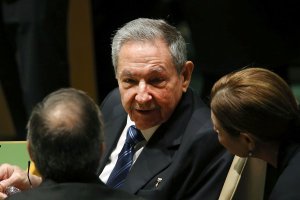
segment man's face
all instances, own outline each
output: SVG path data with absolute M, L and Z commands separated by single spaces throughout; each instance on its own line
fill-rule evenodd
M 139 41 L 131 41 L 123 44 L 119 53 L 118 67 L 117 72 L 117 77 L 121 95 L 122 104 L 132 121 L 134 121 L 137 127 L 142 130 L 158 125 L 168 120 L 178 103 L 183 93 L 188 87 L 182 74 L 178 75 L 175 66 L 172 61 L 170 52 L 166 44 L 161 40 L 152 41 L 147 41 L 143 42 Z

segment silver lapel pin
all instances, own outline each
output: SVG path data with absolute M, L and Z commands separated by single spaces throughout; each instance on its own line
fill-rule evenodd
M 162 178 L 157 178 L 157 180 L 155 186 L 157 188 L 159 184 L 162 180 Z

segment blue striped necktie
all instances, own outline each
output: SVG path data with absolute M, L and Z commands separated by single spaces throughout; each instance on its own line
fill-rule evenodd
M 136 129 L 134 125 L 131 125 L 128 130 L 125 143 L 120 153 L 119 153 L 117 162 L 113 170 L 110 175 L 106 184 L 111 187 L 114 188 L 120 188 L 124 182 L 131 167 L 133 162 L 134 148 L 135 145 L 145 139 L 138 129 Z

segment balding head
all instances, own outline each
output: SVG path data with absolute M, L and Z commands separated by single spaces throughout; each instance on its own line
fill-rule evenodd
M 77 132 L 73 130 L 83 126 L 85 115 L 88 114 L 84 107 L 85 102 L 81 99 L 82 97 L 72 94 L 73 98 L 64 94 L 60 93 L 60 95 L 56 94 L 45 99 L 43 102 L 44 103 L 40 111 L 41 114 L 44 120 L 45 125 L 50 129 L 54 130 L 49 133 L 56 134 L 54 133 L 61 134 L 74 134 Z
M 70 132 L 76 125 L 80 123 L 80 120 L 82 113 L 79 107 L 76 107 L 76 104 L 72 103 L 64 103 L 60 105 L 58 105 L 52 110 L 50 110 L 48 115 L 49 123 L 54 128 L 64 128 Z
M 59 181 L 72 181 L 72 179 L 78 179 L 78 173 L 81 173 L 83 179 L 96 173 L 100 158 L 100 151 L 103 139 L 100 112 L 97 106 L 91 98 L 87 96 L 84 92 L 69 88 L 71 89 L 62 89 L 52 93 L 46 97 L 43 101 L 36 106 L 31 115 L 28 125 L 28 133 L 29 151 L 39 171 L 44 178 L 50 178 Z M 82 174 L 84 170 L 86 174 Z

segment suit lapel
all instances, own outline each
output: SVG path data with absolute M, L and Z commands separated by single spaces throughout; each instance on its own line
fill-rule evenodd
M 130 172 L 127 177 L 123 188 L 124 190 L 134 194 L 146 184 L 157 174 L 169 166 L 172 160 L 171 152 L 170 151 L 166 151 L 162 149 L 156 148 L 151 148 L 145 147 L 142 153 L 135 164 L 133 166 Z
M 192 102 L 191 93 L 185 95 L 172 116 L 168 121 L 160 126 L 150 139 L 135 163 L 127 177 L 122 189 L 129 192 L 134 194 L 138 192 L 140 189 L 145 187 L 145 185 L 152 187 L 152 185 L 146 185 L 154 178 L 158 178 L 160 177 L 154 177 L 167 168 L 172 162 L 174 155 L 178 150 L 180 146 L 182 138 L 186 129 L 188 122 L 192 114 Z M 153 183 L 153 188 L 155 187 L 155 183 Z

